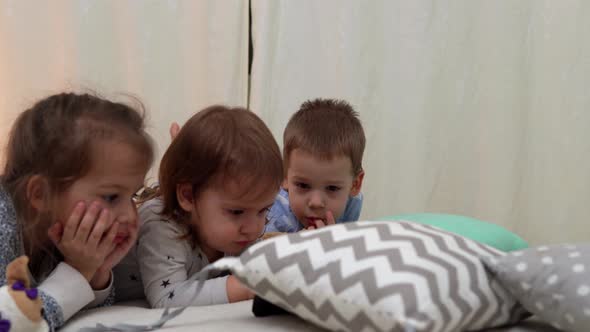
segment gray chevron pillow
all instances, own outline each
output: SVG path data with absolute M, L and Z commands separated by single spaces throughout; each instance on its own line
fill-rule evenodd
M 263 298 L 317 325 L 331 330 L 346 331 L 426 331 L 430 332 L 474 330 L 497 326 L 518 321 L 523 315 L 523 310 L 502 286 L 488 275 L 480 259 L 501 256 L 502 252 L 459 236 L 429 226 L 404 222 L 354 222 L 327 227 L 319 230 L 296 233 L 277 237 L 259 243 L 251 247 L 238 258 L 227 258 L 214 263 L 218 268 L 229 268 L 243 282 Z

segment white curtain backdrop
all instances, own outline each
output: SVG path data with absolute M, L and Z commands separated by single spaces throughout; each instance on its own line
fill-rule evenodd
M 440 212 L 466 215 L 497 223 L 517 232 L 533 244 L 590 240 L 590 43 L 590 1 L 435 0 L 321 0 L 251 0 L 254 55 L 252 74 L 248 85 L 248 0 L 180 0 L 164 1 L 0 0 L 0 144 L 3 148 L 10 125 L 19 112 L 44 95 L 68 89 L 77 91 L 92 90 L 116 99 L 123 92 L 138 96 L 148 108 L 150 131 L 158 145 L 158 158 L 169 144 L 168 125 L 173 119 L 182 123 L 197 110 L 213 103 L 249 106 L 267 122 L 280 143 L 285 122 L 304 100 L 316 97 L 334 97 L 349 100 L 361 114 L 368 140 L 364 163 L 367 174 L 364 187 L 365 203 L 362 217 L 368 219 L 393 214 L 419 212 Z
M 4 148 L 8 131 L 12 122 L 21 111 L 43 96 L 65 90 L 84 91 L 93 90 L 107 97 L 123 100 L 120 93 L 130 93 L 140 98 L 148 109 L 150 132 L 158 143 L 158 158 L 169 144 L 168 127 L 172 120 L 183 122 L 200 108 L 216 103 L 245 106 L 247 102 L 248 67 L 248 2 L 240 0 L 225 1 L 207 0 L 162 1 L 16 0 L 0 0 L 0 146 Z
M 440 212 L 467 215 L 496 223 L 518 233 L 533 244 L 590 240 L 590 40 L 590 1 L 562 1 L 380 0 L 365 1 L 349 0 L 252 0 L 254 59 L 251 78 L 250 107 L 264 118 L 279 140 L 287 120 L 304 100 L 320 96 L 347 99 L 360 113 L 368 140 L 364 163 L 367 175 L 364 185 L 365 201 L 362 217 L 367 219 L 392 214 L 420 212 Z

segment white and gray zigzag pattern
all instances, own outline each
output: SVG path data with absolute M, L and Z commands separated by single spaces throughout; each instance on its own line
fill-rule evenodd
M 372 330 L 379 331 L 459 331 L 465 329 L 480 329 L 518 320 L 522 313 L 519 307 L 502 287 L 488 275 L 480 260 L 481 257 L 495 257 L 503 254 L 494 249 L 432 227 L 404 222 L 356 222 L 325 228 L 317 231 L 292 234 L 275 238 L 252 247 L 240 256 L 240 267 L 233 266 L 234 273 L 264 298 L 319 325 L 335 330 L 352 331 Z M 261 273 L 267 269 L 272 273 Z M 255 266 L 265 266 L 261 270 Z

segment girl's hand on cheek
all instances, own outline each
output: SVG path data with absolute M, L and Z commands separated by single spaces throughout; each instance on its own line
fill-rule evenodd
M 121 261 L 127 254 L 131 248 L 135 245 L 138 235 L 138 229 L 139 227 L 137 223 L 133 223 L 132 225 L 128 225 L 127 228 L 129 235 L 122 243 L 114 244 L 113 248 L 106 258 L 103 264 L 99 269 L 101 271 L 109 271 Z
M 92 203 L 88 208 L 84 202 L 80 202 L 75 207 L 65 224 L 57 223 L 52 226 L 48 231 L 48 236 L 64 257 L 64 262 L 77 270 L 89 281 L 93 278 L 99 267 L 104 263 L 105 259 L 114 247 L 113 242 L 117 232 L 117 226 L 113 227 L 109 211 L 103 208 L 96 202 Z

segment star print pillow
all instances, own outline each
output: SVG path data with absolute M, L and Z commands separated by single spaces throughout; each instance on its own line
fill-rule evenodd
M 576 245 L 565 245 L 543 246 L 514 252 L 502 257 L 485 260 L 486 265 L 520 302 L 527 310 L 559 329 L 577 332 L 587 332 L 590 325 L 590 244 L 580 244 Z

